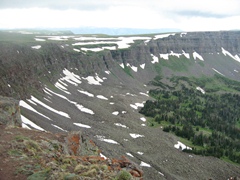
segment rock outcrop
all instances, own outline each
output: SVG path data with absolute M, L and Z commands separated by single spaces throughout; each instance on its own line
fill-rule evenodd
M 13 98 L 0 96 L 0 124 L 3 124 L 9 126 L 16 126 L 21 127 L 22 125 L 22 123 L 20 113 L 19 101 L 18 101 L 14 99 Z
M 14 179 L 22 180 L 25 179 L 31 180 L 40 179 L 60 179 L 58 180 L 69 179 L 96 180 L 107 180 L 112 179 L 121 180 L 125 179 L 130 180 L 139 180 L 143 179 L 143 172 L 139 166 L 124 157 L 120 159 L 106 159 L 100 156 L 100 151 L 93 141 L 86 138 L 79 132 L 72 132 L 69 134 L 54 134 L 47 132 L 43 132 L 14 127 L 10 128 L 4 125 L 0 125 L 0 135 L 1 139 L 0 148 L 0 157 L 1 161 L 0 166 L 0 174 L 1 180 Z

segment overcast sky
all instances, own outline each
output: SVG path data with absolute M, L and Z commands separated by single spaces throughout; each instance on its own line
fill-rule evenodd
M 99 27 L 122 28 L 133 28 L 156 29 L 169 28 L 180 29 L 184 31 L 233 30 L 240 29 L 240 0 L 0 0 L 0 28 L 65 28 L 88 27 Z

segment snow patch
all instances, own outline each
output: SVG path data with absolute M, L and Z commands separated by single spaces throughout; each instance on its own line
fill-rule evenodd
M 131 157 L 135 157 L 130 153 L 126 153 L 126 155 L 130 156 Z
M 135 138 L 144 137 L 146 136 L 138 134 L 130 133 L 130 136 L 135 139 Z
M 81 80 L 80 76 L 77 75 L 72 72 L 71 72 L 65 68 L 63 71 L 63 75 L 64 73 L 65 77 L 60 79 L 63 80 L 69 80 L 74 82 L 78 84 L 82 84 L 81 83 L 80 79 Z
M 105 71 L 106 74 L 110 74 L 112 72 L 108 71 Z
M 79 123 L 73 123 L 74 125 L 85 128 L 91 128 L 91 126 Z
M 51 125 L 55 127 L 56 127 L 56 128 L 61 130 L 65 132 L 69 132 L 56 125 L 52 124 Z
M 150 62 L 153 64 L 160 62 L 159 61 L 158 57 L 152 54 L 151 54 L 153 61 Z
M 107 100 L 109 99 L 105 97 L 102 95 L 97 95 L 96 97 L 103 100 Z
M 86 91 L 78 90 L 78 92 L 79 92 L 86 95 L 90 97 L 94 97 L 94 94 L 90 93 Z
M 201 91 L 202 94 L 205 94 L 205 90 L 204 90 L 200 87 L 196 87 L 197 90 Z
M 123 68 L 124 68 L 124 64 L 122 63 L 120 64 L 119 65 Z
M 183 150 L 186 149 L 192 150 L 193 149 L 189 147 L 179 141 L 178 142 L 178 143 L 173 146 L 177 149 Z
M 154 40 L 159 39 L 165 38 L 170 36 L 171 35 L 175 35 L 175 33 L 171 33 L 173 34 L 164 34 L 156 35 L 154 38 Z
M 66 91 L 68 89 L 61 84 L 62 83 L 56 82 L 55 84 L 55 88 L 56 86 L 58 88 Z
M 140 107 L 144 107 L 144 104 L 142 103 L 136 103 L 134 104 L 130 104 L 131 107 L 137 110 L 139 106 Z
M 128 127 L 127 126 L 120 123 L 114 123 L 114 125 L 128 129 L 130 128 Z
M 117 111 L 112 112 L 113 115 L 118 115 L 120 113 Z
M 145 93 L 141 92 L 139 94 L 149 97 L 149 95 Z
M 193 52 L 193 57 L 195 61 L 197 58 L 202 61 L 204 61 L 203 57 L 199 54 L 197 52 Z
M 190 54 L 189 53 L 185 53 L 184 49 L 183 51 L 182 49 L 183 54 L 186 58 L 190 59 Z
M 105 136 L 96 135 L 96 136 L 98 140 L 102 141 L 113 144 L 119 144 L 119 143 L 111 139 L 105 139 Z
M 145 117 L 141 117 L 140 120 L 143 120 L 141 121 L 146 122 L 146 118 Z
M 40 49 L 41 47 L 41 45 L 37 45 L 35 46 L 31 46 L 32 49 Z
M 183 37 L 187 35 L 187 34 L 188 33 L 184 32 L 180 34 L 180 37 Z
M 160 58 L 167 60 L 169 59 L 169 54 L 160 54 Z
M 101 153 L 100 152 L 100 157 L 103 157 L 104 159 L 108 159 L 106 156 Z
M 141 64 L 140 66 L 143 70 L 145 67 L 145 63 L 143 64 Z
M 103 85 L 99 82 L 103 82 L 104 81 L 99 78 L 97 77 L 99 76 L 93 77 L 94 76 L 89 76 L 85 78 L 83 76 L 83 79 L 88 81 L 88 84 L 93 85 Z
M 238 55 L 233 56 L 230 52 L 226 51 L 222 46 L 222 52 L 226 57 L 228 55 L 229 56 L 235 60 L 239 62 L 240 62 L 240 59 Z
M 25 125 L 29 125 L 34 128 L 41 131 L 45 131 L 45 130 L 31 121 L 25 117 L 26 116 L 21 115 L 21 119 L 22 121 Z
M 223 76 L 225 76 L 225 75 L 221 73 L 217 70 L 213 68 L 212 68 L 214 71 Z
M 151 167 L 151 165 L 146 163 L 142 161 L 141 160 L 140 166 L 145 167 Z
M 45 39 L 35 38 L 33 38 L 37 41 L 47 41 Z
M 139 155 L 143 155 L 144 153 L 139 151 L 137 152 Z
M 81 111 L 92 115 L 95 114 L 92 110 L 87 108 L 82 105 L 75 103 L 77 102 L 73 102 L 71 103 L 75 104 L 76 107 Z
M 77 52 L 82 52 L 78 49 L 74 48 L 72 49 Z

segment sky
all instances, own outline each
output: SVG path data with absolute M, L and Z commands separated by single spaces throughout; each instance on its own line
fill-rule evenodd
M 128 28 L 151 29 L 179 29 L 183 31 L 206 31 L 229 30 L 240 30 L 240 0 L 0 0 L 0 29 L 29 28 L 76 28 L 87 27 L 110 28 Z

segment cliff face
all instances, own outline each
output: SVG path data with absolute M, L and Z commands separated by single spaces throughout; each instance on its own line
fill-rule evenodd
M 233 54 L 239 54 L 240 52 L 240 33 L 239 31 L 233 32 L 235 31 L 224 31 L 222 32 L 191 32 L 184 34 L 178 33 L 180 34 L 171 35 L 165 38 L 159 39 L 155 41 L 151 41 L 149 44 L 150 47 L 154 53 L 169 53 L 172 51 L 176 53 L 182 53 L 182 49 L 183 50 L 188 53 L 191 53 L 195 51 L 201 54 L 206 53 L 215 53 L 222 52 L 222 47 L 223 47 Z
M 54 43 L 44 42 L 42 47 L 38 50 L 31 48 L 31 43 L 20 44 L 16 42 L 0 42 L 0 73 L 1 77 L 0 82 L 0 91 L 2 95 L 12 96 L 18 99 L 23 99 L 29 96 L 29 91 L 36 89 L 41 91 L 42 87 L 41 81 L 46 80 L 52 82 L 56 81 L 63 68 L 76 68 L 80 74 L 84 76 L 100 72 L 104 69 L 107 70 L 114 68 L 117 64 L 123 63 L 138 66 L 143 63 L 149 62 L 152 60 L 151 53 L 158 57 L 161 54 L 169 53 L 172 51 L 175 53 L 181 53 L 184 51 L 187 53 L 192 53 L 196 51 L 198 54 L 218 53 L 222 52 L 222 47 L 234 55 L 239 54 L 240 52 L 240 32 L 230 32 L 194 32 L 183 34 L 174 34 L 164 38 L 154 40 L 153 38 L 149 43 L 137 42 L 129 48 L 109 51 L 105 51 L 98 53 L 77 53 L 72 50 L 69 45 L 61 43 Z

